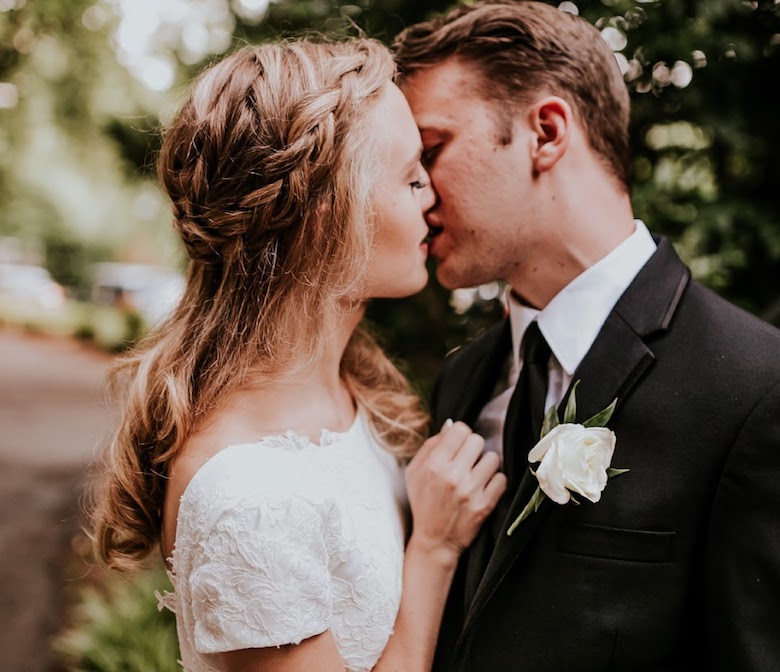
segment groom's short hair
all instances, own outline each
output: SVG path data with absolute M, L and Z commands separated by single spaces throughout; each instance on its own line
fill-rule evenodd
M 495 102 L 502 134 L 511 143 L 511 118 L 518 106 L 531 102 L 531 95 L 542 92 L 560 96 L 571 104 L 591 146 L 626 189 L 629 184 L 629 95 L 614 54 L 597 29 L 583 19 L 544 3 L 527 1 L 503 2 L 495 0 L 456 7 L 444 16 L 410 26 L 397 36 L 394 47 L 401 80 L 421 69 L 436 65 L 451 58 L 476 66 L 481 76 L 480 96 Z

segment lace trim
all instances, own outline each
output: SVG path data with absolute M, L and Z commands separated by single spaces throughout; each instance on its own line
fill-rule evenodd
M 176 613 L 183 659 L 188 672 L 212 672 L 210 661 L 203 654 L 231 648 L 277 645 L 282 641 L 295 642 L 330 627 L 348 672 L 366 672 L 374 666 L 392 631 L 401 591 L 403 555 L 403 530 L 397 515 L 397 499 L 393 484 L 398 466 L 385 461 L 359 415 L 344 433 L 323 429 L 319 445 L 291 430 L 244 445 L 246 454 L 223 449 L 199 469 L 183 494 L 175 546 L 168 560 L 168 574 L 175 591 L 157 591 L 158 608 Z M 282 481 L 269 492 L 257 488 L 253 471 L 280 459 L 290 477 L 290 499 Z M 296 460 L 278 453 L 252 450 L 257 444 L 286 451 L 315 451 L 323 447 L 342 449 L 303 456 L 304 463 L 317 465 L 315 470 L 296 471 Z M 337 486 L 326 493 L 305 489 L 306 495 L 295 495 L 309 477 L 313 486 L 324 481 Z M 224 460 L 228 452 L 238 461 L 218 466 L 216 472 L 206 466 L 215 459 Z
M 162 591 L 155 591 L 154 595 L 157 599 L 157 608 L 160 613 L 163 609 L 167 609 L 176 615 L 179 609 L 179 597 L 174 590 L 174 592 L 164 590 Z M 166 569 L 166 573 L 172 585 L 174 585 L 175 577 L 172 571 Z M 170 567 L 173 561 L 172 557 L 167 559 Z
M 229 444 L 226 448 L 241 446 L 267 446 L 275 448 L 298 450 L 340 447 L 338 445 L 349 445 L 345 439 L 354 433 L 363 421 L 362 412 L 358 411 L 350 427 L 343 431 L 336 431 L 324 428 L 320 430 L 320 437 L 319 444 L 313 443 L 308 436 L 300 434 L 291 429 L 279 434 L 268 435 L 261 437 L 256 441 L 239 444 Z

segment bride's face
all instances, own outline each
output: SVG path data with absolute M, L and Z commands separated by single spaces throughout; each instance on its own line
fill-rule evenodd
M 378 160 L 383 160 L 374 194 L 373 211 L 376 217 L 374 245 L 368 271 L 366 291 L 367 298 L 393 298 L 407 296 L 421 290 L 427 282 L 428 275 L 425 264 L 428 252 L 425 240 L 428 234 L 424 213 L 433 206 L 435 199 L 428 176 L 420 162 L 422 147 L 420 135 L 407 102 L 400 90 L 391 82 L 383 88 L 368 121 L 369 131 L 376 143 Z

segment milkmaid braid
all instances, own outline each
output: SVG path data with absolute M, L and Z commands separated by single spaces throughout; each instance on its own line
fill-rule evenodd
M 117 364 L 112 374 L 113 388 L 122 406 L 120 424 L 105 452 L 93 504 L 93 531 L 99 555 L 113 567 L 130 567 L 159 542 L 165 478 L 170 465 L 197 423 L 218 406 L 219 399 L 245 382 L 249 369 L 277 382 L 300 376 L 323 349 L 324 317 L 362 285 L 372 242 L 370 195 L 377 177 L 374 149 L 363 122 L 381 87 L 395 75 L 389 50 L 376 41 L 362 39 L 341 43 L 298 41 L 243 48 L 205 71 L 195 82 L 191 95 L 164 136 L 158 163 L 159 176 L 173 203 L 174 225 L 190 258 L 185 294 L 171 318 Z M 359 329 L 348 344 L 342 363 L 342 375 L 388 449 L 405 457 L 422 443 L 427 417 L 401 374 L 366 333 Z

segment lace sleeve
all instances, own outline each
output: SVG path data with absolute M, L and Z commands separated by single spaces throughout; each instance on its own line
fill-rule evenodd
M 331 615 L 331 605 L 328 539 L 332 532 L 319 509 L 301 497 L 266 497 L 260 501 L 231 503 L 230 507 L 216 515 L 193 550 L 195 554 L 189 579 L 194 621 L 195 647 L 199 653 L 214 653 L 247 648 L 258 648 L 298 642 L 328 629 Z

